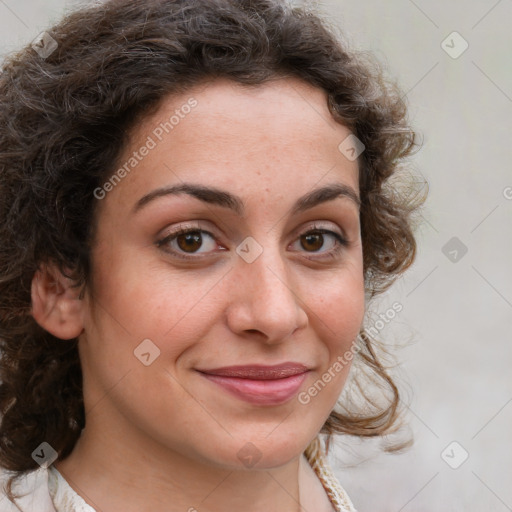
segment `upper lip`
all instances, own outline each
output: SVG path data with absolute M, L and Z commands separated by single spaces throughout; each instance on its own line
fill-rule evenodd
M 290 362 L 271 366 L 261 365 L 242 365 L 225 367 L 205 370 L 197 370 L 202 373 L 210 375 L 226 377 L 240 378 L 258 380 L 272 380 L 281 379 L 296 375 L 302 374 L 308 371 L 308 367 L 300 363 Z

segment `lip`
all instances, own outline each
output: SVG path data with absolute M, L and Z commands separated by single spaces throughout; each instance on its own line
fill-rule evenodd
M 298 363 L 286 363 L 272 366 L 256 365 L 233 366 L 206 370 L 197 370 L 201 375 L 211 382 L 219 386 L 232 395 L 249 403 L 257 405 L 279 405 L 285 403 L 295 396 L 306 378 L 309 370 L 305 365 Z

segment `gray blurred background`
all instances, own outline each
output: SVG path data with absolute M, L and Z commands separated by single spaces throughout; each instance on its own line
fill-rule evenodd
M 372 307 L 375 313 L 384 312 L 397 300 L 404 308 L 381 332 L 381 338 L 395 348 L 399 364 L 394 372 L 404 396 L 404 411 L 415 443 L 407 452 L 391 455 L 381 452 L 379 441 L 364 442 L 349 438 L 337 442 L 330 459 L 335 471 L 360 512 L 512 511 L 512 319 L 512 150 L 512 0 L 440 1 L 414 0 L 327 0 L 315 3 L 328 14 L 352 48 L 373 53 L 384 64 L 388 74 L 399 81 L 408 101 L 413 125 L 423 138 L 423 149 L 414 157 L 414 168 L 429 182 L 430 194 L 418 232 L 419 256 L 413 268 Z M 61 0 L 0 0 L 0 55 L 29 42 L 77 2 Z

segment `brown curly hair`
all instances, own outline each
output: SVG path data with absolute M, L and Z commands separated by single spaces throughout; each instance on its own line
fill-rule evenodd
M 90 283 L 90 252 L 94 239 L 94 214 L 97 203 L 93 191 L 110 176 L 131 131 L 143 117 L 150 115 L 169 94 L 180 93 L 206 79 L 224 77 L 244 85 L 257 85 L 279 76 L 294 76 L 327 92 L 330 111 L 336 120 L 348 127 L 366 147 L 359 159 L 363 254 L 366 292 L 372 297 L 386 289 L 413 261 L 416 249 L 412 213 L 420 206 L 416 196 L 400 193 L 390 183 L 416 145 L 414 133 L 408 125 L 405 106 L 398 89 L 383 78 L 381 70 L 344 48 L 333 28 L 320 15 L 278 0 L 112 0 L 72 12 L 47 32 L 59 46 L 45 58 L 30 45 L 5 60 L 0 80 L 0 465 L 19 474 L 38 467 L 30 453 L 45 440 L 64 458 L 71 452 L 85 424 L 78 340 L 62 341 L 41 328 L 31 315 L 31 281 L 36 271 L 43 263 L 53 263 L 80 287 Z M 346 433 L 359 436 L 378 436 L 388 433 L 397 421 L 399 397 L 397 388 L 378 357 L 373 340 L 361 330 L 357 358 L 389 392 L 386 405 L 352 412 L 332 412 L 321 431 L 327 434 Z

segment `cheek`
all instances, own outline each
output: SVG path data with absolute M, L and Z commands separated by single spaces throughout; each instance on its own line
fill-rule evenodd
M 102 261 L 107 263 L 96 271 L 96 283 L 92 300 L 95 305 L 86 325 L 89 343 L 88 357 L 95 361 L 90 365 L 102 373 L 104 384 L 108 385 L 120 378 L 128 371 L 140 370 L 140 361 L 135 358 L 140 346 L 148 346 L 160 357 L 156 361 L 159 365 L 165 363 L 170 370 L 180 357 L 205 337 L 218 317 L 219 302 L 212 302 L 219 276 L 205 276 L 197 279 L 183 273 L 167 271 L 138 262 L 128 257 L 115 259 L 104 255 Z
M 364 315 L 364 292 L 360 294 L 354 290 L 354 294 L 333 297 L 332 304 L 325 300 L 325 306 L 319 316 L 317 332 L 322 332 L 323 345 L 316 348 L 323 353 L 322 362 L 311 376 L 304 389 L 298 396 L 299 403 L 316 413 L 311 413 L 321 420 L 318 424 L 319 430 L 330 413 L 335 408 L 348 377 L 354 356 L 355 342 L 360 330 Z
M 361 273 L 349 271 L 340 273 L 317 283 L 313 290 L 308 293 L 306 302 L 311 309 L 310 320 L 318 324 L 324 334 L 324 338 L 332 351 L 338 351 L 347 347 L 357 336 L 363 321 L 365 309 L 365 297 L 364 280 Z
M 105 305 L 106 312 L 126 330 L 133 334 L 135 338 L 154 336 L 159 337 L 177 327 L 181 327 L 186 318 L 195 308 L 207 291 L 209 280 L 195 279 L 185 273 L 176 271 L 160 263 L 156 263 L 146 257 L 147 247 L 142 251 L 116 240 L 111 247 L 106 246 L 95 254 L 97 261 L 101 263 L 94 269 L 95 279 L 93 300 Z
M 309 294 L 308 301 L 311 310 L 310 319 L 313 324 L 313 328 L 319 335 L 322 345 L 317 347 L 323 351 L 322 363 L 310 382 L 302 403 L 306 404 L 311 400 L 319 407 L 329 411 L 334 406 L 342 390 L 350 369 L 354 355 L 355 341 L 360 331 L 364 317 L 365 309 L 365 299 L 364 280 L 361 272 L 348 271 L 343 272 L 317 284 L 315 291 Z

